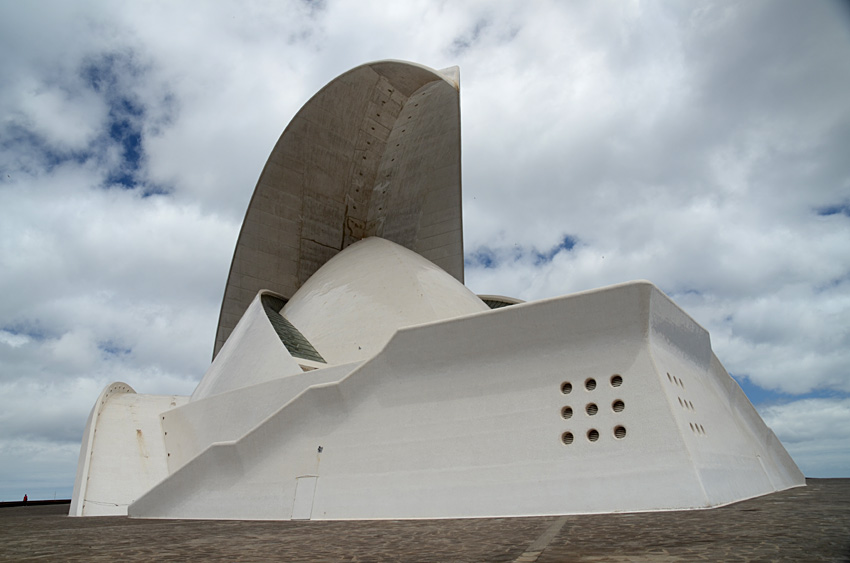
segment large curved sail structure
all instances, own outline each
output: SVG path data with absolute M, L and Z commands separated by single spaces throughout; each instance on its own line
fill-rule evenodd
M 331 82 L 304 106 L 283 133 L 259 178 L 235 251 L 223 303 L 214 359 L 191 396 L 136 394 L 126 382 L 109 385 L 95 403 L 84 432 L 70 514 L 156 518 L 259 519 L 385 519 L 531 516 L 707 508 L 806 484 L 802 473 L 713 353 L 709 333 L 650 282 L 638 281 L 530 302 L 496 295 L 476 296 L 463 282 L 457 73 L 400 62 L 380 62 L 358 67 Z
M 260 175 L 240 232 L 225 290 L 213 354 L 217 354 L 258 291 L 265 288 L 288 298 L 322 265 L 350 244 L 369 236 L 382 237 L 417 252 L 463 283 L 463 248 L 462 241 L 459 96 L 457 67 L 439 72 L 420 65 L 398 61 L 382 61 L 360 66 L 334 79 L 305 104 L 283 132 Z

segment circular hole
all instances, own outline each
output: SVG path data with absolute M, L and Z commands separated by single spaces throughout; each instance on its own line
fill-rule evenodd
M 610 382 L 612 387 L 618 387 L 622 385 L 623 381 L 623 380 L 622 376 L 616 374 L 611 377 Z
M 595 389 L 597 384 L 595 379 L 591 378 L 590 378 L 585 381 L 585 388 L 589 391 L 591 391 Z
M 588 415 L 592 416 L 597 414 L 599 410 L 597 405 L 593 403 L 591 403 L 586 406 L 586 411 Z
M 625 427 L 621 426 L 618 426 L 614 428 L 614 434 L 615 438 L 620 439 L 624 438 L 626 435 L 626 431 Z
M 587 437 L 589 441 L 594 442 L 598 440 L 599 438 L 599 433 L 596 429 L 592 429 L 587 432 Z
M 570 432 L 564 432 L 561 437 L 562 442 L 567 445 L 572 444 L 574 440 L 574 435 Z
M 624 402 L 621 400 L 615 400 L 612 404 L 612 408 L 614 412 L 622 412 L 624 409 Z
M 563 394 L 567 394 L 571 393 L 572 389 L 572 384 L 569 382 L 563 382 L 561 386 L 561 391 Z
M 573 415 L 573 410 L 570 406 L 566 406 L 561 409 L 561 414 L 564 419 L 570 419 Z

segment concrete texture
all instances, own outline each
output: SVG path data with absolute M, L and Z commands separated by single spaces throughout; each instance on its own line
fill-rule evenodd
M 693 511 L 547 517 L 397 521 L 185 521 L 129 519 L 125 517 L 66 518 L 67 505 L 0 508 L 0 561 L 196 561 L 354 561 L 479 562 L 516 561 L 561 562 L 696 561 L 850 561 L 850 479 L 809 480 L 806 486 L 715 509 Z
M 125 382 L 109 386 L 91 412 L 78 464 L 71 514 L 169 518 L 314 520 L 508 517 L 707 508 L 804 485 L 803 475 L 712 352 L 709 334 L 650 282 L 636 281 L 525 304 L 491 298 L 489 305 L 463 285 L 457 75 L 395 60 L 360 66 L 330 82 L 297 113 L 272 152 L 247 211 L 225 290 L 215 359 L 191 398 L 136 395 Z
M 402 61 L 382 61 L 359 66 L 333 80 L 306 103 L 286 128 L 271 153 L 252 196 L 235 249 L 222 304 L 214 351 L 218 353 L 259 289 L 270 289 L 288 299 L 326 261 L 351 244 L 368 236 L 378 236 L 414 250 L 463 282 L 460 153 L 459 75 L 456 68 L 439 71 Z

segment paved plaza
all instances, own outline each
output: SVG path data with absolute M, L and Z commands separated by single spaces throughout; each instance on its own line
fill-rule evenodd
M 204 521 L 144 520 L 115 517 L 70 518 L 66 516 L 68 505 L 11 507 L 0 509 L 0 561 L 318 561 L 505 562 L 750 561 L 850 561 L 850 479 L 809 479 L 807 487 L 790 490 L 716 509 L 694 511 L 547 517 L 389 521 Z

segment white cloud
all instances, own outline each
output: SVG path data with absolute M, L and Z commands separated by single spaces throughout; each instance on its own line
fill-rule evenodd
M 777 436 L 781 440 L 805 475 L 812 477 L 829 477 L 845 473 L 850 465 L 850 397 L 840 399 L 808 399 L 780 405 L 765 406 L 759 409 L 761 415 Z

